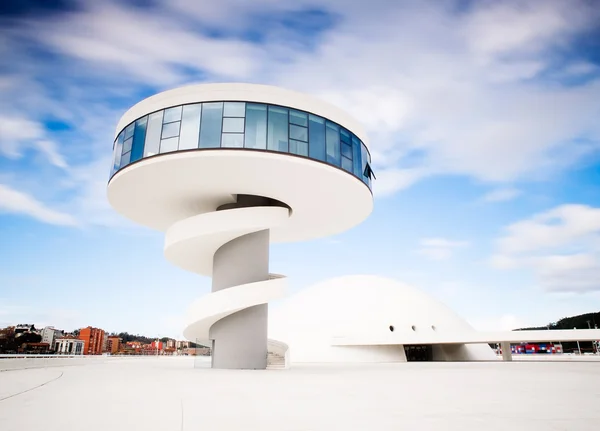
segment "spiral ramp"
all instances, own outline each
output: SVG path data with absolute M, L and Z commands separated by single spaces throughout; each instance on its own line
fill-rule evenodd
M 269 201 L 270 206 L 235 207 L 236 204 L 222 205 L 223 209 L 190 217 L 175 223 L 166 232 L 164 253 L 167 259 L 181 268 L 203 275 L 213 277 L 213 292 L 195 301 L 188 309 L 184 334 L 186 338 L 213 348 L 213 368 L 266 368 L 269 363 L 276 363 L 278 368 L 282 365 L 281 358 L 285 357 L 286 349 L 281 349 L 282 343 L 266 339 L 267 321 L 267 303 L 285 296 L 286 276 L 268 273 L 269 230 L 286 222 L 290 214 L 290 209 L 283 205 L 261 197 L 252 197 L 260 202 Z
M 283 368 L 288 366 L 289 348 L 279 340 L 268 339 L 268 302 L 284 297 L 287 278 L 269 272 L 269 244 L 314 240 L 341 233 L 362 222 L 372 211 L 372 196 L 368 187 L 359 179 L 340 169 L 305 158 L 259 151 L 238 151 L 221 149 L 213 151 L 174 152 L 144 159 L 122 169 L 111 178 L 108 187 L 108 202 L 122 215 L 139 224 L 165 233 L 164 255 L 171 263 L 185 270 L 212 278 L 212 292 L 192 303 L 186 314 L 184 335 L 187 339 L 212 348 L 212 368 L 249 369 Z

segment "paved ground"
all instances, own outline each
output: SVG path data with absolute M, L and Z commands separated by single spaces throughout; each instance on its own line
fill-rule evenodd
M 158 430 L 311 430 L 443 430 L 557 430 L 580 431 L 600 429 L 600 362 L 424 363 L 389 364 L 339 367 L 327 365 L 296 367 L 290 370 L 248 371 L 193 369 L 194 358 L 146 358 L 112 361 L 105 363 L 0 372 L 0 427 L 1 431 L 46 430 Z

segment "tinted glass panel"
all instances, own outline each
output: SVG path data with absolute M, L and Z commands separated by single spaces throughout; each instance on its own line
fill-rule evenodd
M 221 136 L 223 102 L 215 102 L 213 103 L 204 103 L 203 108 L 200 135 L 200 148 L 216 148 L 220 146 Z
M 200 129 L 200 123 L 202 107 L 201 104 L 185 105 L 183 109 L 180 133 L 179 146 L 179 150 L 184 150 L 198 148 L 198 144 Z
M 291 139 L 289 141 L 289 152 L 295 154 L 296 154 L 309 157 L 308 156 L 308 143 Z
M 121 161 L 122 149 L 123 148 L 124 132 L 121 132 L 117 139 L 117 141 L 115 145 L 114 153 L 114 157 L 113 170 L 115 172 L 119 169 Z
M 340 156 L 340 149 L 339 130 L 339 126 L 328 121 L 326 123 L 326 140 L 327 158 L 327 162 L 335 165 L 339 167 L 341 163 Z
M 289 120 L 291 124 L 294 124 L 302 126 L 307 127 L 308 123 L 308 117 L 306 113 L 298 111 L 292 110 L 290 110 L 289 116 L 290 114 Z
M 149 115 L 144 148 L 144 157 L 153 155 L 158 154 L 159 150 L 162 126 L 163 112 L 164 111 L 160 111 Z
M 133 162 L 141 159 L 143 155 L 144 147 L 144 141 L 146 136 L 146 132 L 148 117 L 146 116 L 141 119 L 137 120 L 135 124 L 135 131 L 133 139 L 132 150 L 130 161 Z
M 273 151 L 286 152 L 323 161 L 352 173 L 371 187 L 370 168 L 370 156 L 364 144 L 348 130 L 322 117 L 279 106 L 244 102 L 208 102 L 173 107 L 142 117 L 122 130 L 113 146 L 113 161 L 110 175 L 130 163 L 160 153 L 199 148 L 234 148 L 265 149 Z
M 351 137 L 350 133 L 346 130 L 342 128 L 340 130 L 340 137 L 341 141 L 347 144 L 350 144 L 351 142 Z
M 345 157 L 342 157 L 342 168 L 348 171 L 348 172 L 352 172 L 353 169 L 352 160 L 349 159 Z
M 368 160 L 368 153 L 363 143 L 361 141 L 361 174 L 360 176 L 362 180 L 368 184 L 368 177 L 364 175 L 365 170 Z
M 234 133 L 244 133 L 244 118 L 223 118 L 223 133 L 229 132 Z
M 267 110 L 266 105 L 254 104 L 247 104 L 245 132 L 245 147 L 249 148 L 266 149 L 267 127 Z
M 163 125 L 162 134 L 162 139 L 164 139 L 174 137 L 179 135 L 180 123 L 179 121 L 175 122 L 166 124 Z
M 164 123 L 168 123 L 181 120 L 182 110 L 182 106 L 178 106 L 176 107 L 170 108 L 165 110 L 164 113 L 164 117 L 163 121 Z
M 224 102 L 224 110 L 223 117 L 244 117 L 245 113 L 245 102 Z
M 109 178 L 112 177 L 115 172 L 115 162 L 117 146 L 117 142 L 115 139 L 115 142 L 113 144 L 113 151 L 110 168 Z
M 352 159 L 352 147 L 349 145 L 345 143 L 343 143 L 342 142 L 341 147 L 342 156 Z
M 353 165 L 353 171 L 354 175 L 360 178 L 362 177 L 361 164 L 360 143 L 357 137 L 353 135 L 352 138 Z
M 222 138 L 222 147 L 226 147 L 243 148 L 244 140 L 244 135 L 242 134 L 228 133 L 223 133 Z
M 123 144 L 123 153 L 125 153 L 130 152 L 132 148 L 133 136 L 129 137 L 131 138 L 125 139 L 125 140 Z
M 291 124 L 293 125 L 290 125 L 290 139 L 292 139 L 304 141 L 308 141 L 308 132 L 307 128 L 295 125 Z
M 268 109 L 268 138 L 267 149 L 284 152 L 288 152 L 288 110 L 284 108 L 269 106 Z
M 320 117 L 309 115 L 309 157 L 319 160 L 326 161 L 325 129 L 325 120 Z
M 121 158 L 121 162 L 120 166 L 121 168 L 127 166 L 130 162 L 130 158 L 131 152 L 126 152 L 128 153 L 123 154 Z
M 160 148 L 160 153 L 164 153 L 176 151 L 178 148 L 178 143 L 179 139 L 178 137 L 174 137 L 172 138 L 164 139 L 161 141 Z
M 125 132 L 124 139 L 126 140 L 131 137 L 133 136 L 135 125 L 135 123 L 132 123 L 126 127 Z

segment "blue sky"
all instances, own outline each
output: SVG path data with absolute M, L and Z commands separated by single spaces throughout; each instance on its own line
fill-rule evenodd
M 340 236 L 312 242 L 271 246 L 271 271 L 289 275 L 292 292 L 325 278 L 355 273 L 386 275 L 416 286 L 443 300 L 479 329 L 507 329 L 527 325 L 541 325 L 563 316 L 600 310 L 600 8 L 595 1 L 396 1 L 301 0 L 290 2 L 271 0 L 71 1 L 7 1 L 0 6 L 0 258 L 0 326 L 28 322 L 71 329 L 92 324 L 107 330 L 180 337 L 184 310 L 195 298 L 209 291 L 211 281 L 171 266 L 162 256 L 163 235 L 133 225 L 115 213 L 106 202 L 106 190 L 114 131 L 119 117 L 141 98 L 175 86 L 198 82 L 252 82 L 279 85 L 318 96 L 346 110 L 363 122 L 369 133 L 376 175 L 374 212 L 364 224 Z

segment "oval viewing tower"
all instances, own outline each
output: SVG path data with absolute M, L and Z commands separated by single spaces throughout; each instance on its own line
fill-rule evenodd
M 118 124 L 113 150 L 113 162 L 108 188 L 108 201 L 122 215 L 142 225 L 165 232 L 164 254 L 169 261 L 182 268 L 212 278 L 212 292 L 193 303 L 188 312 L 184 336 L 193 342 L 212 346 L 212 368 L 265 369 L 267 365 L 267 328 L 268 302 L 284 295 L 285 277 L 269 273 L 269 243 L 310 240 L 340 233 L 362 222 L 372 211 L 370 156 L 366 146 L 366 135 L 358 123 L 341 110 L 309 96 L 271 86 L 243 84 L 205 84 L 178 88 L 149 97 L 128 110 Z

